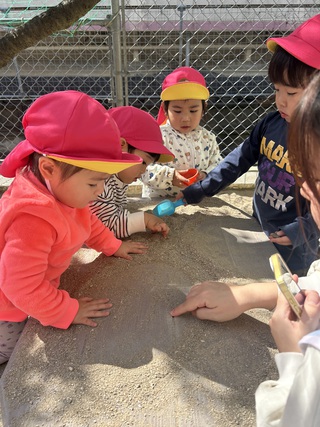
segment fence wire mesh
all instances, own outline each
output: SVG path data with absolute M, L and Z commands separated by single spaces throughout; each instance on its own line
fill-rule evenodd
M 156 117 L 160 102 L 161 84 L 165 76 L 179 66 L 191 66 L 201 71 L 205 78 L 211 94 L 203 124 L 217 135 L 222 153 L 226 155 L 245 138 L 256 121 L 273 108 L 273 90 L 267 79 L 267 69 L 271 54 L 266 49 L 265 42 L 269 36 L 279 36 L 287 34 L 308 18 L 320 12 L 320 5 L 311 1 L 282 0 L 276 4 L 272 1 L 230 0 L 193 1 L 189 0 L 119 0 L 101 1 L 88 13 L 68 29 L 52 35 L 19 53 L 10 64 L 0 70 L 0 103 L 1 107 L 0 128 L 0 160 L 23 138 L 21 122 L 22 115 L 33 100 L 40 95 L 53 91 L 71 89 L 81 90 L 96 98 L 108 108 L 117 105 L 133 105 L 149 112 Z M 51 0 L 14 0 L 0 3 L 0 37 L 60 2 Z

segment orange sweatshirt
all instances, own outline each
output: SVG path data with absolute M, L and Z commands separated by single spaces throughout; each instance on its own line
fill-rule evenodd
M 71 208 L 57 201 L 32 173 L 18 171 L 15 179 L 0 200 L 0 320 L 19 322 L 30 316 L 40 321 L 41 324 L 66 329 L 70 326 L 78 310 L 78 301 L 74 299 L 64 290 L 59 290 L 60 277 L 70 264 L 72 257 L 84 244 L 108 256 L 113 255 L 119 248 L 122 242 L 116 238 L 112 232 L 90 211 L 89 207 L 82 209 Z

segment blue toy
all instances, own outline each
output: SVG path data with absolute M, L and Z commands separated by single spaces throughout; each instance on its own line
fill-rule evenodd
M 167 215 L 172 215 L 175 211 L 176 208 L 182 205 L 184 205 L 183 199 L 180 199 L 173 202 L 170 200 L 165 200 L 159 203 L 153 210 L 153 214 L 159 217 L 161 217 Z

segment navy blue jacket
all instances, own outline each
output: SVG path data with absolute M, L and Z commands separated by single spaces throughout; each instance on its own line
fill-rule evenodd
M 317 226 L 309 213 L 307 201 L 302 197 L 297 189 L 288 159 L 287 146 L 287 134 L 288 124 L 277 111 L 269 114 L 256 125 L 247 139 L 235 149 L 215 168 L 209 173 L 205 179 L 183 190 L 184 197 L 187 202 L 193 204 L 198 203 L 205 197 L 213 196 L 234 182 L 252 166 L 258 163 L 258 176 L 256 181 L 253 199 L 253 213 L 258 220 L 263 230 L 267 235 L 280 229 L 289 237 L 294 247 L 313 241 L 313 249 L 316 250 L 319 233 Z M 302 216 L 298 216 L 298 205 Z

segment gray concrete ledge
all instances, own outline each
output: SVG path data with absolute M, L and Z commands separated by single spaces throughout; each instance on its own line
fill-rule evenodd
M 253 166 L 249 171 L 238 179 L 235 183 L 231 184 L 229 188 L 240 189 L 253 188 L 257 175 L 257 166 Z M 128 196 L 137 196 L 135 197 L 141 196 L 142 190 L 142 184 L 139 182 L 130 184 L 127 192 Z M 12 181 L 12 179 L 7 178 L 0 176 L 0 192 L 5 191 Z

